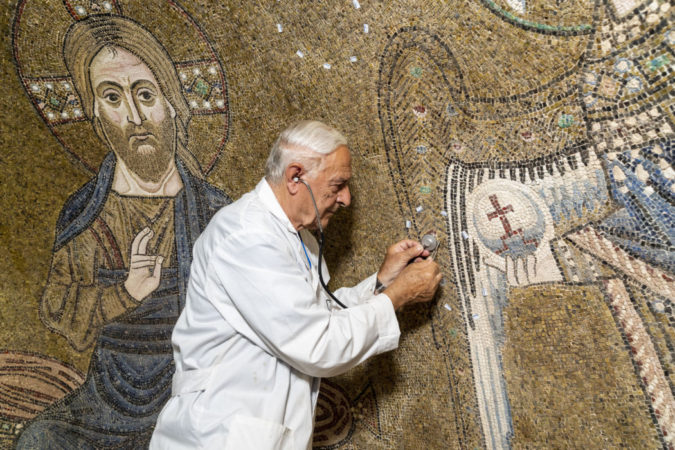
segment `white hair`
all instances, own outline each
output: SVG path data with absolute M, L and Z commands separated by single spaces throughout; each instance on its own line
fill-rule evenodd
M 266 163 L 265 172 L 265 177 L 270 184 L 278 184 L 283 181 L 284 173 L 289 164 L 293 162 L 301 163 L 307 172 L 307 176 L 311 178 L 320 166 L 324 157 L 330 154 L 341 146 L 347 146 L 347 139 L 337 130 L 319 121 L 304 120 L 293 124 L 284 130 L 279 136 L 272 147 Z

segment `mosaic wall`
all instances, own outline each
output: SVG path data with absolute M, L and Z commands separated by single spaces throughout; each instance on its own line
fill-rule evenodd
M 253 188 L 261 176 L 267 150 L 278 132 L 295 119 L 318 118 L 334 125 L 350 138 L 354 165 L 353 206 L 337 215 L 328 229 L 332 285 L 353 284 L 375 270 L 388 243 L 434 230 L 443 244 L 436 257 L 446 277 L 437 300 L 400 311 L 401 347 L 337 378 L 324 380 L 317 410 L 314 443 L 316 448 L 675 448 L 675 217 L 674 122 L 675 24 L 668 0 L 476 0 L 197 2 L 114 0 L 18 0 L 2 14 L 3 39 L 0 158 L 0 448 L 44 446 L 39 437 L 50 429 L 74 446 L 144 447 L 158 411 L 169 394 L 171 376 L 170 329 L 182 306 L 191 244 L 217 208 Z M 100 41 L 126 50 L 117 54 L 142 60 L 152 73 L 167 116 L 157 122 L 174 147 L 182 190 L 173 196 L 117 195 L 110 189 L 121 141 L 94 102 L 90 79 Z M 161 279 L 139 307 L 122 287 L 140 257 L 164 256 Z

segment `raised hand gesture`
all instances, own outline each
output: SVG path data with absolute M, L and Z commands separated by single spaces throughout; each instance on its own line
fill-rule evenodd
M 147 244 L 154 234 L 152 230 L 146 227 L 137 234 L 132 243 L 129 269 L 129 273 L 124 285 L 127 291 L 135 300 L 140 301 L 156 290 L 159 285 L 161 274 L 161 267 L 163 260 L 163 256 L 151 255 L 146 255 Z

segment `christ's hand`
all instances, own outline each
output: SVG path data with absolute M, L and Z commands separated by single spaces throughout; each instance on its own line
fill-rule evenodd
M 135 300 L 140 301 L 156 290 L 159 285 L 161 274 L 161 265 L 163 261 L 163 256 L 151 255 L 146 255 L 147 244 L 154 234 L 152 230 L 146 227 L 137 234 L 132 243 L 129 269 L 129 273 L 124 285 L 127 291 Z

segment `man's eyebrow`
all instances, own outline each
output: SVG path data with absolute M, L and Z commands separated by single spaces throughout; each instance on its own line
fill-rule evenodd
M 140 79 L 132 83 L 131 88 L 132 90 L 136 89 L 139 85 L 148 85 L 151 87 L 155 88 L 155 84 L 152 81 L 144 79 Z
M 113 81 L 107 80 L 105 80 L 101 82 L 96 86 L 96 90 L 102 89 L 110 85 L 117 88 L 121 90 L 122 89 L 121 85 Z
M 95 90 L 97 95 L 102 95 L 105 88 L 112 87 L 116 88 L 121 91 L 122 90 L 122 86 L 117 83 L 113 81 L 108 80 L 104 80 L 100 82 L 100 83 L 96 85 L 96 89 Z

